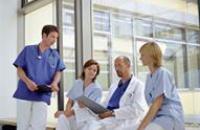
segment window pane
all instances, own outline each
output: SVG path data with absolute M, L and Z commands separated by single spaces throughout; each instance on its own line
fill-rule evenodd
M 147 42 L 145 41 L 138 41 L 140 40 L 136 41 L 137 51 L 137 74 L 136 74 L 138 78 L 144 82 L 145 84 L 146 78 L 146 77 L 149 72 L 148 68 L 145 66 L 144 67 L 140 59 L 140 55 L 139 50 L 141 47 L 143 45 Z
M 189 87 L 196 88 L 200 88 L 200 47 L 198 46 L 188 46 L 188 69 L 189 83 Z
M 132 23 L 130 18 L 128 17 L 117 16 L 113 18 L 112 25 L 113 30 L 112 30 L 114 37 L 123 38 L 128 38 L 132 37 Z
M 112 23 L 112 35 L 113 33 L 112 40 L 112 64 L 112 81 L 116 81 L 118 78 L 116 74 L 115 69 L 113 65 L 114 65 L 114 61 L 116 57 L 121 55 L 129 57 L 131 61 L 133 58 L 133 47 L 132 34 L 133 36 L 132 29 L 132 23 L 130 18 L 126 17 L 121 17 L 119 16 L 115 17 L 114 15 Z
M 171 71 L 175 79 L 175 82 L 178 88 L 184 88 L 189 86 L 185 86 L 186 84 L 185 85 L 185 81 L 184 77 L 185 78 L 184 66 L 185 62 L 184 64 L 184 58 L 183 54 L 185 53 L 184 50 L 183 45 L 175 44 L 161 44 L 160 42 L 160 46 L 162 50 L 163 54 L 164 61 L 163 62 L 164 67 L 165 67 Z
M 167 25 L 158 25 L 158 23 L 155 27 L 155 37 L 157 38 L 170 40 L 183 41 L 185 40 L 184 35 L 184 30 L 181 28 L 179 28 Z
M 141 20 L 136 20 L 135 23 L 135 27 L 134 25 L 136 35 L 139 36 L 153 37 L 153 33 L 152 24 L 149 22 L 148 22 Z
M 187 33 L 187 42 L 191 43 L 200 44 L 200 32 L 196 30 L 188 29 L 186 35 Z
M 116 10 L 117 13 L 123 12 L 127 13 L 128 12 L 136 14 L 138 17 L 138 14 L 142 16 L 140 17 L 149 17 L 163 19 L 166 21 L 173 21 L 183 23 L 190 24 L 198 26 L 199 25 L 198 14 L 198 4 L 197 0 L 150 0 L 125 0 L 127 1 L 121 0 L 92 0 L 95 6 L 98 7 L 108 8 L 111 10 Z
M 39 43 L 41 39 L 41 31 L 43 26 L 47 24 L 54 24 L 55 18 L 52 13 L 53 11 L 53 3 L 51 3 L 47 5 L 32 12 L 25 15 L 25 44 L 28 45 L 35 44 L 39 44 Z
M 95 31 L 102 31 L 106 32 L 110 31 L 109 20 L 109 14 L 105 12 L 101 11 L 94 11 L 93 17 L 94 19 L 94 25 Z
M 69 0 L 65 0 L 63 4 L 63 52 L 64 62 L 66 66 L 66 68 L 64 72 L 64 86 L 65 94 L 71 88 L 75 79 L 75 50 L 74 33 L 74 9 L 73 11 L 74 6 L 73 5 L 73 1 Z
M 106 35 L 102 35 L 96 34 L 94 35 L 93 44 L 93 57 L 100 65 L 100 73 L 98 77 L 97 76 L 97 81 L 101 84 L 104 90 L 107 90 L 109 86 L 109 72 L 108 74 L 109 68 L 109 63 L 108 65 L 109 61 L 108 48 L 108 39 Z
M 68 86 L 66 87 L 64 87 L 64 91 L 67 92 L 72 86 L 74 82 L 75 78 L 75 72 L 73 71 L 68 70 L 64 72 L 64 77 L 67 77 L 64 79 L 65 83 L 64 81 L 64 86 Z M 69 87 L 69 85 L 70 85 L 70 86 Z

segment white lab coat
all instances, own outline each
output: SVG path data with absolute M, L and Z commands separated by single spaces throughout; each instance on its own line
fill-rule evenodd
M 135 128 L 140 122 L 143 118 L 147 111 L 147 106 L 144 94 L 144 86 L 142 82 L 137 79 L 133 76 L 125 92 L 121 98 L 120 100 L 119 107 L 119 108 L 114 110 L 115 116 L 116 117 L 111 117 L 103 119 L 99 119 L 91 121 L 91 119 L 89 122 L 85 123 L 85 126 L 80 130 L 127 130 Z M 108 96 L 107 97 L 105 102 L 105 106 L 107 106 L 109 101 L 112 96 L 118 85 L 118 81 L 117 83 L 111 85 Z

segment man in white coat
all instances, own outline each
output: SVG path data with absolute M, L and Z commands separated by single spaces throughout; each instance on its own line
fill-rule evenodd
M 137 126 L 143 118 L 146 113 L 147 109 L 148 108 L 145 100 L 144 91 L 144 86 L 142 82 L 135 78 L 131 71 L 131 64 L 129 58 L 128 58 L 124 56 L 120 56 L 115 59 L 115 63 L 114 64 L 116 72 L 120 79 L 117 83 L 113 83 L 110 88 L 108 96 L 105 102 L 105 105 L 110 111 L 103 113 L 99 114 L 98 116 L 99 118 L 95 120 L 89 121 L 85 123 L 84 127 L 81 128 L 84 130 L 130 130 Z

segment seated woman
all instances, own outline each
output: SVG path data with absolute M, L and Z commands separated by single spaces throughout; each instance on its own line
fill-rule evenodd
M 91 59 L 92 60 L 89 60 L 84 64 L 82 73 L 80 77 L 80 79 L 75 80 L 73 87 L 71 89 L 67 95 L 68 99 L 65 111 L 58 111 L 55 113 L 55 117 L 58 118 L 58 122 L 57 125 L 56 130 L 74 130 L 79 129 L 84 122 L 85 121 L 81 119 L 84 119 L 89 120 L 85 117 L 81 118 L 77 116 L 81 114 L 85 114 L 89 113 L 88 109 L 84 107 L 84 105 L 79 102 L 75 101 L 76 98 L 83 95 L 87 97 L 96 102 L 100 102 L 102 95 L 102 89 L 100 85 L 95 81 L 100 71 L 100 69 L 99 65 L 96 61 Z
M 161 66 L 162 57 L 162 53 L 160 47 L 154 42 L 148 42 L 140 48 L 140 52 L 141 56 L 140 58 L 143 64 L 143 65 L 148 66 L 148 68 L 150 72 L 147 76 L 146 83 L 145 91 L 145 95 L 147 102 L 150 107 L 148 112 L 143 120 L 137 129 L 138 130 L 184 130 L 184 122 L 182 106 L 178 94 L 174 81 L 172 74 L 166 69 L 165 68 Z

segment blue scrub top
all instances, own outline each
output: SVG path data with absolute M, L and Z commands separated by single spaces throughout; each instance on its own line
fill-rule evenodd
M 29 78 L 33 81 L 38 85 L 45 84 L 45 85 L 49 85 L 52 83 L 54 76 L 54 74 L 58 71 L 63 71 L 65 68 L 65 66 L 58 53 L 56 50 L 50 48 L 46 50 L 42 53 L 40 52 L 39 47 L 38 45 L 29 45 L 31 46 L 26 46 L 18 56 L 13 65 L 17 67 L 21 67 L 23 69 L 27 76 Z M 18 85 L 18 87 L 14 94 L 14 97 L 18 99 L 28 100 L 33 101 L 43 101 L 47 103 L 48 104 L 50 104 L 50 101 L 51 93 L 43 93 L 33 92 L 28 89 L 25 83 L 21 80 L 19 80 Z
M 89 98 L 94 101 L 99 103 L 101 99 L 102 95 L 102 87 L 96 82 L 94 82 L 90 84 L 84 89 L 84 84 L 82 79 L 78 79 L 77 81 L 76 79 L 72 87 L 69 91 L 67 95 L 65 95 L 74 101 L 75 101 L 75 99 L 83 95 Z
M 145 95 L 148 105 L 152 105 L 150 104 L 159 96 L 163 94 L 164 95 L 164 99 L 160 109 L 158 111 L 155 118 L 154 117 L 153 122 L 158 124 L 164 128 L 166 130 L 184 130 L 184 120 L 182 106 L 180 100 L 175 84 L 172 74 L 166 69 L 162 67 L 160 67 L 151 75 L 152 74 L 148 74 L 147 77 L 145 91 Z

